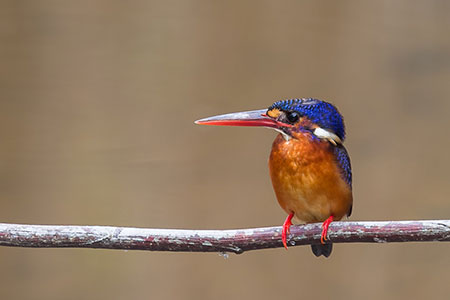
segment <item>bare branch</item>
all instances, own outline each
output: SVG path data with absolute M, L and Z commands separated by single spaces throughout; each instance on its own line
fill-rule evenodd
M 238 254 L 252 250 L 282 247 L 281 238 L 281 227 L 271 227 L 247 229 L 223 230 L 191 230 L 134 228 L 128 227 L 46 225 L 28 225 L 0 223 L 0 246 L 51 248 L 69 247 L 74 248 L 93 248 L 135 250 L 163 251 L 206 252 L 232 252 Z M 394 221 L 372 222 L 334 222 L 330 225 L 328 233 L 329 242 L 338 243 L 377 243 L 400 242 L 450 241 L 450 220 L 432 220 L 428 221 Z M 291 226 L 291 233 L 287 243 L 293 246 L 320 243 L 321 223 Z

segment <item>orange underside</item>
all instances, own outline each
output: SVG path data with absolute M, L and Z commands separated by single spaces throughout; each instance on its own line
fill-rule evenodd
M 342 177 L 330 144 L 325 141 L 312 141 L 308 133 L 297 133 L 295 137 L 287 141 L 280 134 L 274 141 L 269 161 L 269 168 L 273 186 L 280 206 L 288 213 L 294 212 L 294 220 L 303 223 L 322 222 L 333 214 L 334 220 L 338 220 L 347 215 L 352 204 L 352 193 L 351 189 Z

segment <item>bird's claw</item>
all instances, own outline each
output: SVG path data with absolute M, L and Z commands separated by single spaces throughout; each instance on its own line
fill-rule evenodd
M 292 222 L 291 221 L 294 215 L 294 213 L 290 213 L 286 219 L 282 227 L 282 239 L 283 245 L 287 251 L 288 247 L 287 246 L 287 235 L 291 234 L 290 233 L 290 227 L 292 224 Z
M 325 242 L 327 239 L 328 228 L 330 224 L 333 220 L 333 216 L 330 216 L 328 219 L 323 222 L 322 227 L 321 240 L 321 244 L 325 244 Z

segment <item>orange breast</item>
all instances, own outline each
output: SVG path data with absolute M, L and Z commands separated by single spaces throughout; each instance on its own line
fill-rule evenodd
M 280 206 L 288 213 L 294 212 L 294 219 L 303 223 L 322 222 L 333 214 L 335 220 L 339 220 L 348 213 L 352 204 L 352 190 L 343 179 L 332 150 L 332 145 L 325 141 L 312 140 L 308 133 L 299 133 L 287 142 L 280 133 L 274 141 L 269 161 L 269 166 L 273 187 Z

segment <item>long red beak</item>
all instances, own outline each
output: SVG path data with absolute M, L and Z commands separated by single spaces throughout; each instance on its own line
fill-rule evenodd
M 278 128 L 282 126 L 288 126 L 288 125 L 278 122 L 266 115 L 267 109 L 263 109 L 261 110 L 257 110 L 241 112 L 225 114 L 206 118 L 195 121 L 196 124 L 205 125 L 233 126 L 244 126 L 261 127 Z

